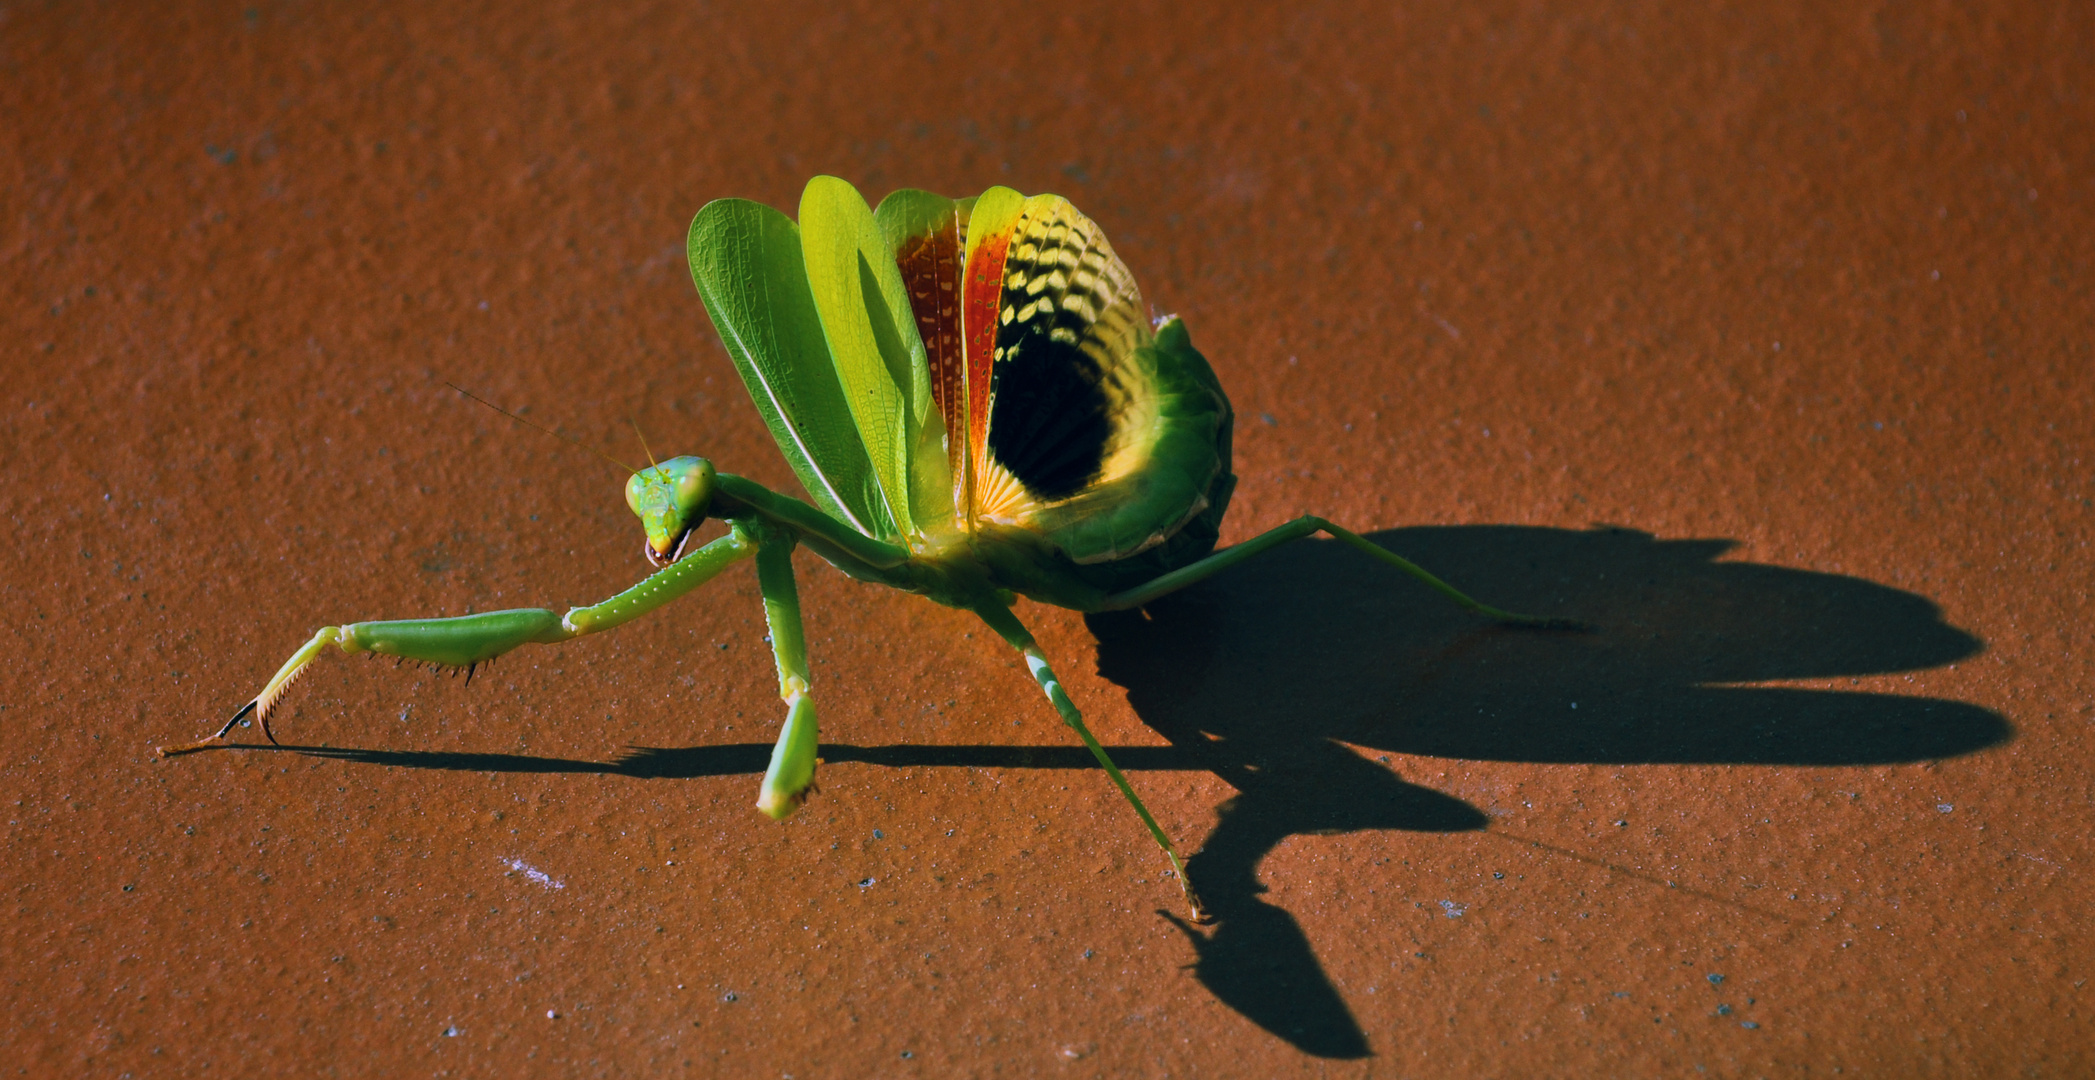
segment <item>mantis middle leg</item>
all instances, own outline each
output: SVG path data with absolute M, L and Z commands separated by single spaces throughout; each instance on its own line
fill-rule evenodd
M 1124 775 L 1086 725 L 1080 712 L 1068 696 L 1032 635 L 1001 601 L 989 600 L 976 607 L 976 613 L 995 631 L 1023 654 L 1033 675 L 1065 723 L 1074 730 L 1136 812 L 1154 840 L 1169 859 L 1189 905 L 1194 922 L 1204 924 L 1212 920 L 1193 889 L 1182 858 Z
M 796 539 L 787 530 L 768 528 L 760 532 L 757 571 L 780 682 L 780 695 L 789 709 L 760 789 L 757 809 L 775 820 L 782 820 L 798 809 L 812 788 L 818 750 L 817 716 L 811 694 L 803 628 L 791 558 Z

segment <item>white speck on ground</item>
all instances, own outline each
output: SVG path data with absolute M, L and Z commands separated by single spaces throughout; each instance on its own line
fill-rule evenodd
M 564 889 L 565 883 L 532 866 L 517 858 L 509 858 L 501 861 L 512 870 L 522 874 L 528 879 L 548 889 Z

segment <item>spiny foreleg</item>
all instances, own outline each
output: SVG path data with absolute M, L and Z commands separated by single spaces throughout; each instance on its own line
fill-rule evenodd
M 393 656 L 467 671 L 468 680 L 476 667 L 527 642 L 554 643 L 574 636 L 556 613 L 545 609 L 514 609 L 454 618 L 364 622 L 322 628 L 283 665 L 257 696 L 238 709 L 220 730 L 204 742 L 177 748 L 163 748 L 163 755 L 171 756 L 200 748 L 224 736 L 239 723 L 253 716 L 272 745 L 277 742 L 269 723 L 270 716 L 292 684 L 306 672 L 308 665 L 332 643 L 348 654 L 366 653 Z
M 363 622 L 321 628 L 273 676 L 258 695 L 241 707 L 215 735 L 198 743 L 161 750 L 167 756 L 203 749 L 252 715 L 261 725 L 265 736 L 276 742 L 268 720 L 288 689 L 331 644 L 350 654 L 365 653 L 393 656 L 467 671 L 527 643 L 554 644 L 619 626 L 679 598 L 739 560 L 756 553 L 758 545 L 748 530 L 735 523 L 729 533 L 611 598 L 592 606 L 571 608 L 564 616 L 543 608 L 516 609 L 449 618 Z

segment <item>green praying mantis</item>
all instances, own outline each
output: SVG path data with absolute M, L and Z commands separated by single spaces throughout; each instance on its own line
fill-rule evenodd
M 1578 623 L 1509 613 L 1479 603 L 1398 555 L 1320 517 L 1304 516 L 1218 553 L 1214 549 L 1233 488 L 1231 404 L 1179 318 L 1150 319 L 1133 277 L 1096 224 L 1064 198 L 997 188 L 958 201 L 919 190 L 897 190 L 872 209 L 847 181 L 820 175 L 806 185 L 796 221 L 761 203 L 725 198 L 702 207 L 688 231 L 687 252 L 696 288 L 759 413 L 812 501 L 803 501 L 685 455 L 631 473 L 625 499 L 642 523 L 653 573 L 618 596 L 562 613 L 534 607 L 444 618 L 358 622 L 320 628 L 213 737 L 173 753 L 207 746 L 253 716 L 273 744 L 268 718 L 289 687 L 329 646 L 471 670 L 527 643 L 554 645 L 615 628 L 673 602 L 741 560 L 754 558 L 786 713 L 760 789 L 756 808 L 776 820 L 794 813 L 812 788 L 818 755 L 817 719 L 791 554 L 801 544 L 846 574 L 972 612 L 1022 655 L 1041 690 L 1128 802 L 1167 859 L 1197 922 L 1207 919 L 1173 843 L 1085 723 L 1040 647 L 1011 609 L 1016 595 L 1084 612 L 1136 608 L 1286 543 L 1321 531 L 1417 579 L 1470 612 L 1502 624 L 1571 630 Z M 710 516 L 726 522 L 726 535 L 687 551 L 694 528 Z

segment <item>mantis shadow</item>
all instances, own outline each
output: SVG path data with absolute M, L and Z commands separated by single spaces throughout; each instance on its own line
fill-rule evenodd
M 1208 770 L 1237 789 L 1187 872 L 1218 921 L 1206 931 L 1180 923 L 1196 950 L 1195 976 L 1227 1006 L 1309 1055 L 1338 1059 L 1369 1056 L 1368 1040 L 1292 914 L 1261 899 L 1258 864 L 1289 836 L 1370 830 L 1453 832 L 1485 829 L 1487 813 L 1458 798 L 1410 783 L 1350 747 L 1443 758 L 1530 763 L 1863 766 L 1941 759 L 2001 744 L 2013 734 L 2003 717 L 1963 702 L 1859 692 L 1740 685 L 1774 680 L 1855 677 L 1941 666 L 1979 653 L 1981 641 L 1947 624 L 1925 597 L 1852 577 L 1718 559 L 1736 545 L 1726 540 L 1659 540 L 1638 531 L 1477 526 L 1396 529 L 1372 538 L 1487 602 L 1516 611 L 1581 619 L 1598 628 L 1587 634 L 1497 628 L 1459 610 L 1414 581 L 1334 541 L 1300 541 L 1134 612 L 1089 615 L 1101 675 L 1125 688 L 1132 707 L 1169 745 L 1109 748 L 1124 771 Z M 638 748 L 610 763 L 517 755 L 290 747 L 280 749 L 386 766 L 501 772 L 581 772 L 667 779 L 762 773 L 771 746 L 752 743 L 682 748 Z M 823 746 L 826 760 L 896 767 L 1096 768 L 1081 746 Z
M 1214 773 L 1237 789 L 1187 872 L 1218 921 L 1208 933 L 1183 925 L 1197 952 L 1196 976 L 1227 1005 L 1307 1053 L 1335 1058 L 1366 1056 L 1368 1042 L 1291 915 L 1260 900 L 1257 864 L 1289 835 L 1383 829 L 1436 832 L 1485 828 L 1487 815 L 1462 801 L 1413 786 L 1344 745 L 1443 758 L 1530 763 L 1856 766 L 1919 761 L 1970 753 L 2008 740 L 2012 729 L 2001 716 L 1965 703 L 1920 697 L 1726 684 L 1877 674 L 1937 666 L 1977 654 L 1981 641 L 1945 623 L 1926 598 L 1857 578 L 1718 559 L 1735 544 L 1724 540 L 1661 541 L 1638 531 L 1475 526 L 1397 529 L 1372 538 L 1488 603 L 1532 614 L 1578 618 L 1598 628 L 1592 633 L 1537 632 L 1486 625 L 1407 578 L 1331 540 L 1297 543 L 1137 611 L 1090 616 L 1102 676 L 1124 687 L 1139 717 L 1177 748 L 1210 760 Z

